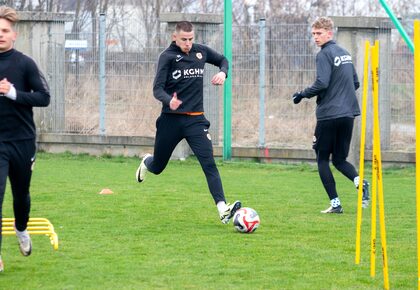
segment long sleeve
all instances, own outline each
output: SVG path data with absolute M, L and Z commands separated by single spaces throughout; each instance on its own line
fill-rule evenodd
M 45 107 L 49 105 L 50 101 L 50 97 L 49 88 L 44 76 L 35 63 L 31 58 L 26 58 L 26 63 L 23 69 L 25 72 L 25 76 L 27 84 L 29 90 L 24 90 L 18 87 L 16 89 L 17 97 L 15 101 L 19 104 L 35 107 Z
M 169 105 L 170 101 L 171 101 L 171 97 L 165 90 L 168 74 L 169 76 L 170 64 L 170 60 L 166 57 L 164 53 L 162 53 L 159 57 L 157 68 L 156 76 L 155 77 L 153 87 L 153 93 L 155 98 L 160 101 L 165 105 Z
M 224 72 L 226 74 L 226 78 L 228 76 L 229 64 L 227 58 L 223 55 L 208 47 L 207 48 L 207 62 L 216 66 L 219 67 L 220 71 Z
M 330 82 L 332 71 L 332 66 L 326 55 L 321 52 L 317 54 L 316 61 L 316 79 L 314 83 L 303 91 L 302 94 L 304 97 L 309 98 L 320 95 L 320 93 L 328 88 Z

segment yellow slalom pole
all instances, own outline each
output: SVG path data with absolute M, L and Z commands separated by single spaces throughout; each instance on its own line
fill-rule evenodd
M 379 112 L 379 98 L 378 89 L 379 77 L 378 79 L 379 66 L 377 66 L 375 76 L 375 89 L 373 97 L 374 138 L 375 148 L 375 162 L 377 167 L 375 173 L 378 176 L 376 177 L 377 183 L 377 193 L 379 212 L 379 220 L 381 243 L 382 248 L 383 268 L 384 289 L 389 289 L 388 261 L 387 257 L 386 234 L 383 190 L 382 169 L 381 154 L 380 135 Z M 375 40 L 375 47 L 374 45 L 375 55 L 375 65 L 379 63 L 379 42 Z
M 368 94 L 368 90 L 369 58 L 370 42 L 366 40 L 365 45 L 365 56 L 363 74 L 363 80 L 362 103 L 361 126 L 360 153 L 359 172 L 359 184 L 357 206 L 356 236 L 356 246 L 355 263 L 358 264 L 360 263 L 361 225 L 362 223 L 362 204 L 363 186 L 362 186 L 364 178 L 364 161 L 365 147 L 366 125 L 367 106 Z
M 380 233 L 382 250 L 383 266 L 383 270 L 384 288 L 389 290 L 389 283 L 388 262 L 387 254 L 386 231 L 385 223 L 384 200 L 383 190 L 382 169 L 381 154 L 380 147 L 380 143 L 378 143 L 378 197 L 379 215 L 379 219 Z M 378 137 L 380 141 L 380 136 L 378 136 Z
M 418 262 L 418 289 L 420 289 L 420 48 L 420 21 L 415 19 L 414 24 L 414 84 L 415 106 L 415 114 L 416 136 L 416 203 L 417 225 L 417 256 Z
M 371 200 L 371 240 L 370 263 L 370 273 L 371 277 L 375 277 L 376 255 L 376 224 L 377 192 L 378 162 L 376 156 L 376 148 L 374 148 L 373 151 L 372 177 Z
M 376 261 L 376 237 L 377 195 L 378 169 L 378 139 L 377 137 L 378 131 L 375 129 L 379 127 L 376 123 L 378 122 L 378 118 L 375 115 L 379 113 L 374 109 L 378 107 L 378 99 L 379 91 L 378 93 L 379 71 L 379 53 L 377 45 L 377 41 L 375 41 L 375 45 L 371 47 L 371 58 L 372 86 L 373 117 L 373 130 L 372 171 L 372 191 L 371 218 L 371 240 L 370 263 L 370 273 L 371 277 L 375 277 Z

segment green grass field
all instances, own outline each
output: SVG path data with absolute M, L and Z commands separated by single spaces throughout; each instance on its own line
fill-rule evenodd
M 248 289 L 379 289 L 383 287 L 382 260 L 378 233 L 376 278 L 370 277 L 370 208 L 363 211 L 362 238 L 362 260 L 360 265 L 355 265 L 356 200 L 358 195 L 351 182 L 336 173 L 336 180 L 344 211 L 344 215 L 323 215 L 319 213 L 329 205 L 315 167 L 308 165 L 257 164 L 245 162 L 218 163 L 228 201 L 240 199 L 244 205 L 256 209 L 261 217 L 261 227 L 253 234 L 236 233 L 232 225 L 222 225 L 197 160 L 172 161 L 160 176 L 149 175 L 143 184 L 136 183 L 133 177 L 139 161 L 135 158 L 78 156 L 67 154 L 56 155 L 39 153 L 32 183 L 32 217 L 46 217 L 53 223 L 59 238 L 59 249 L 55 252 L 46 236 L 33 236 L 33 254 L 29 257 L 20 256 L 15 236 L 4 236 L 2 254 L 6 271 L 0 275 L 0 289 Z M 401 169 L 393 168 L 384 170 L 385 207 L 389 264 L 390 286 L 394 289 L 415 289 L 417 285 L 416 211 L 415 204 L 415 172 L 413 167 Z M 3 207 L 4 217 L 12 217 L 11 195 L 9 185 Z M 115 192 L 111 195 L 98 195 L 102 188 L 110 188 Z

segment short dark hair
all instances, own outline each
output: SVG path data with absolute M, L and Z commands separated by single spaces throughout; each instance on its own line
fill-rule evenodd
M 187 21 L 181 21 L 176 24 L 176 26 L 175 30 L 178 34 L 180 31 L 189 32 L 193 31 L 193 26 L 191 22 Z

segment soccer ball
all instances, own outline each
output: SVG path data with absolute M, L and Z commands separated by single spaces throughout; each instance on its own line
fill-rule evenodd
M 242 233 L 251 233 L 253 232 L 259 227 L 260 223 L 260 218 L 258 214 L 254 209 L 246 207 L 244 207 L 237 210 L 233 217 L 233 224 L 236 230 Z

